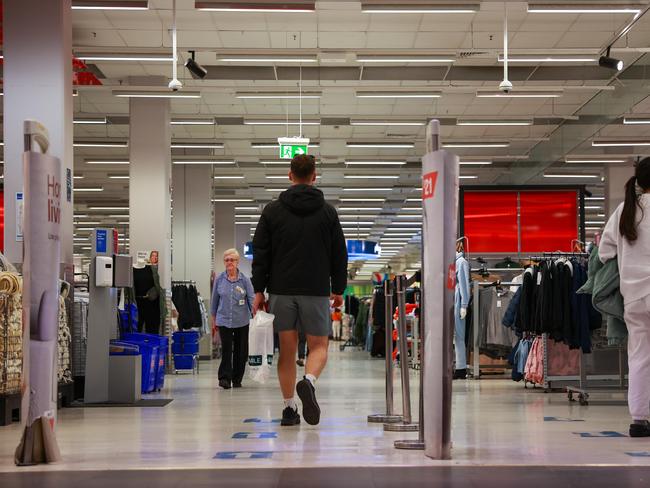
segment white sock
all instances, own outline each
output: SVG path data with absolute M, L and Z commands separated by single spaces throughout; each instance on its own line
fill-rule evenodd
M 313 386 L 315 387 L 315 384 L 317 379 L 314 375 L 310 374 L 306 374 L 305 377 L 312 385 Z
M 289 407 L 294 410 L 297 410 L 297 405 L 294 397 L 289 399 L 284 399 L 284 406 L 285 408 Z

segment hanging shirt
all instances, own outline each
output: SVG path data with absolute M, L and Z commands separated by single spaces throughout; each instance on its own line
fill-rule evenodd
M 235 280 L 230 280 L 224 270 L 218 277 L 213 286 L 211 306 L 211 315 L 216 317 L 216 323 L 218 327 L 236 328 L 248 325 L 250 321 L 254 297 L 254 291 L 250 279 L 240 272 Z

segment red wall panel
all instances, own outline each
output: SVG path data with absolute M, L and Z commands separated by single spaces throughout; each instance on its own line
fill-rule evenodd
M 522 250 L 523 253 L 534 253 L 554 251 L 560 251 L 569 252 L 573 251 L 571 241 L 578 238 L 578 207 L 576 191 L 529 191 L 520 193 Z
M 516 253 L 518 249 L 517 212 L 517 191 L 464 191 L 464 234 L 469 240 L 469 252 L 474 253 L 502 252 L 509 253 Z

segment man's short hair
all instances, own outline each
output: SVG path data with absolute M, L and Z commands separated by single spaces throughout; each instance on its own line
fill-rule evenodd
M 292 159 L 290 168 L 293 175 L 299 180 L 309 180 L 315 171 L 315 157 L 312 155 L 297 155 Z

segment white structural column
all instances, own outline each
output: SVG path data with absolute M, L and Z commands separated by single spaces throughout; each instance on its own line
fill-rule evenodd
M 212 187 L 212 169 L 210 165 L 174 165 L 172 169 L 173 195 L 172 211 L 173 215 L 172 230 L 172 280 L 192 280 L 196 282 L 198 290 L 207 303 L 210 298 L 210 280 L 212 251 L 211 247 L 212 215 L 211 197 Z
M 162 288 L 169 289 L 171 285 L 171 154 L 170 99 L 154 98 L 132 98 L 130 102 L 130 135 L 129 139 L 130 169 L 129 199 L 130 203 L 130 248 L 132 256 L 136 259 L 138 251 L 148 251 L 157 250 L 159 254 L 159 271 Z
M 23 123 L 27 118 L 37 120 L 48 128 L 50 144 L 49 153 L 62 161 L 61 226 L 60 230 L 61 248 L 61 262 L 73 264 L 73 202 L 72 187 L 73 151 L 72 68 L 72 45 L 71 0 L 50 1 L 34 0 L 4 0 L 3 73 L 3 99 L 5 227 L 5 254 L 12 263 L 21 263 L 23 258 L 22 242 L 16 236 L 16 193 L 24 191 L 22 155 L 24 150 Z M 70 176 L 69 185 L 67 179 L 68 171 Z
M 610 165 L 606 167 L 605 174 L 606 179 L 605 188 L 605 199 L 604 212 L 608 218 L 616 209 L 620 203 L 624 202 L 625 198 L 625 185 L 630 177 L 634 175 L 634 165 L 631 163 L 623 165 Z
M 214 270 L 217 275 L 226 269 L 223 264 L 223 252 L 228 249 L 236 246 L 235 225 L 235 204 L 230 202 L 215 202 L 214 207 Z M 242 254 L 242 249 L 238 249 L 239 253 Z

